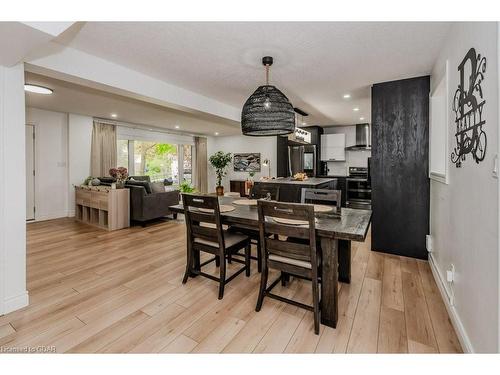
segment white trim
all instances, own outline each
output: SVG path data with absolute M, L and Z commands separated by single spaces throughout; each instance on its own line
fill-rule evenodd
M 60 211 L 50 212 L 43 215 L 36 215 L 35 219 L 33 220 L 27 221 L 27 223 L 31 223 L 36 222 L 50 220 L 61 218 L 70 217 L 70 211 L 64 210 L 66 211 Z M 73 217 L 74 215 L 74 209 L 73 211 Z
M 429 262 L 432 272 L 435 281 L 437 285 L 449 316 L 456 333 L 461 345 L 463 351 L 467 353 L 475 353 L 474 349 L 470 340 L 462 323 L 458 313 L 455 307 L 451 305 L 448 294 L 445 287 L 444 280 L 441 275 L 434 261 L 432 253 L 429 253 Z
M 429 166 L 429 178 L 435 181 L 445 184 L 449 184 L 449 164 L 448 160 L 449 146 L 449 77 L 449 61 L 446 59 L 445 64 L 444 75 L 437 85 L 429 95 Z M 445 169 L 444 174 L 442 173 L 435 172 L 431 170 L 432 164 L 431 165 L 432 155 L 431 141 L 432 137 L 432 120 L 431 116 L 432 110 L 432 98 L 438 86 L 439 87 L 444 80 L 445 87 L 445 137 L 444 141 L 445 145 Z
M 24 292 L 16 296 L 5 298 L 4 303 L 4 314 L 10 313 L 11 312 L 22 308 L 28 305 L 29 303 L 29 295 L 28 291 L 24 291 Z

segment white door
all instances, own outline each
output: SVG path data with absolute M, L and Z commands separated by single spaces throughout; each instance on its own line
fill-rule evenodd
M 26 220 L 35 220 L 35 151 L 34 153 L 35 147 L 35 132 L 33 125 L 26 125 L 26 195 Z

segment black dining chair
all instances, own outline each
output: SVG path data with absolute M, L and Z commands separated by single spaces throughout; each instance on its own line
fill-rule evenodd
M 302 188 L 301 193 L 301 203 L 318 204 L 332 206 L 334 207 L 334 213 L 340 216 L 341 212 L 341 190 L 318 189 L 308 188 Z
M 251 189 L 250 196 L 251 199 L 261 199 L 270 198 L 270 199 L 275 201 L 279 201 L 279 195 L 280 189 L 278 185 L 264 185 L 260 183 L 254 185 Z
M 246 228 L 236 226 L 238 225 L 233 225 L 230 230 L 242 233 L 250 237 L 252 244 L 256 245 L 257 252 L 255 257 L 251 255 L 251 259 L 257 260 L 257 266 L 258 272 L 261 272 L 262 268 L 260 237 L 259 231 L 257 230 Z M 279 186 L 269 186 L 261 187 L 259 183 L 251 189 L 250 198 L 253 199 L 269 199 L 277 201 L 279 200 Z
M 217 196 L 183 194 L 182 196 L 187 233 L 187 257 L 186 270 L 182 283 L 185 284 L 190 276 L 196 275 L 200 275 L 219 282 L 219 299 L 223 298 L 225 284 L 229 282 L 245 270 L 247 278 L 250 274 L 250 238 L 243 234 L 231 232 L 223 229 L 221 221 L 219 203 Z M 245 265 L 226 280 L 226 260 L 232 255 L 236 255 L 240 249 L 244 249 L 244 261 L 237 259 L 232 260 Z M 201 271 L 202 267 L 214 261 L 219 267 L 220 274 L 219 278 Z M 201 252 L 209 253 L 214 255 L 214 257 L 198 265 Z
M 320 310 L 319 280 L 321 276 L 321 256 L 316 244 L 314 206 L 309 204 L 282 203 L 270 201 L 258 201 L 259 231 L 260 235 L 262 258 L 262 268 L 260 288 L 255 311 L 260 311 L 265 296 L 312 311 L 314 315 L 314 332 L 319 335 Z M 272 290 L 282 278 L 283 274 L 311 280 L 313 299 L 313 306 L 308 305 L 274 294 Z M 282 276 L 279 277 L 268 286 L 268 279 L 269 269 L 274 269 L 280 271 Z M 294 225 L 278 222 L 278 219 L 295 220 L 303 221 L 305 225 Z M 295 238 L 304 242 L 289 242 L 289 238 Z M 287 236 L 287 241 L 280 240 L 279 236 Z

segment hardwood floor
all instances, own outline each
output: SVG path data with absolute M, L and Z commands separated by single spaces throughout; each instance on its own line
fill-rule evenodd
M 339 318 L 337 330 L 321 325 L 319 337 L 313 333 L 313 317 L 310 312 L 267 298 L 260 313 L 254 312 L 259 280 L 256 264 L 252 263 L 252 274 L 249 279 L 241 275 L 228 284 L 223 300 L 217 300 L 217 283 L 204 278 L 190 279 L 186 285 L 181 284 L 185 261 L 185 227 L 182 221 L 165 221 L 145 227 L 134 227 L 114 232 L 108 232 L 78 223 L 69 218 L 28 224 L 28 286 L 31 302 L 29 307 L 0 317 L 0 346 L 7 348 L 29 346 L 54 347 L 57 352 L 87 353 L 148 352 L 180 353 L 187 352 L 206 353 L 210 352 L 301 353 L 309 352 L 328 353 L 381 353 L 462 352 L 427 262 L 370 252 L 370 237 L 363 243 L 353 243 L 352 284 L 341 284 L 339 299 Z M 285 296 L 310 304 L 310 283 L 293 279 L 286 288 L 279 286 L 275 290 Z M 212 262 L 212 273 L 217 270 Z

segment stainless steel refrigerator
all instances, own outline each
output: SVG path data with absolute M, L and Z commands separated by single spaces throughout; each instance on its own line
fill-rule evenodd
M 289 175 L 292 176 L 299 172 L 304 173 L 311 177 L 316 176 L 316 162 L 317 154 L 315 145 L 288 145 L 289 171 Z

